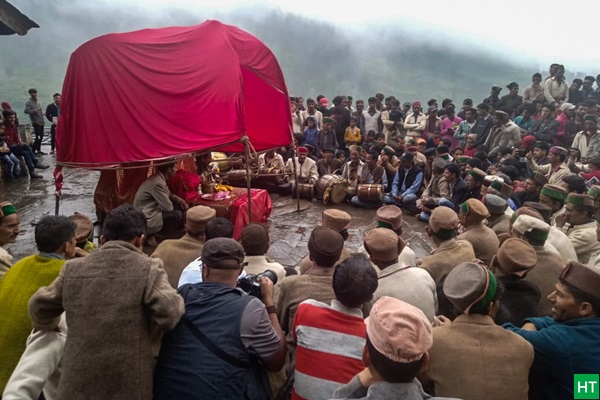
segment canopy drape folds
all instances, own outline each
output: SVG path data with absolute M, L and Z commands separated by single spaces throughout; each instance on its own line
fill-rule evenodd
M 64 165 L 93 168 L 162 158 L 224 146 L 222 151 L 243 151 L 245 145 L 237 141 L 246 134 L 257 151 L 290 144 L 291 118 L 288 93 L 280 66 L 274 55 L 260 40 L 239 28 L 214 21 L 207 21 L 197 26 L 148 29 L 127 33 L 106 35 L 90 40 L 78 48 L 71 56 L 63 88 L 61 109 L 57 129 L 57 160 Z

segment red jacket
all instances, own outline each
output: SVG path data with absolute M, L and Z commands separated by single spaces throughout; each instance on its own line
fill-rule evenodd
M 15 125 L 8 123 L 4 123 L 6 140 L 8 146 L 21 143 L 21 140 L 19 136 L 16 128 Z

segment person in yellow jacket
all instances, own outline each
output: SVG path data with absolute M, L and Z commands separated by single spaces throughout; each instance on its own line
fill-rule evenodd
M 347 148 L 350 148 L 350 146 L 359 144 L 361 140 L 361 133 L 360 128 L 356 126 L 357 121 L 356 117 L 351 117 L 350 121 L 350 125 L 346 128 L 344 137 L 344 141 Z
M 35 229 L 35 240 L 39 253 L 22 259 L 11 267 L 0 282 L 0 300 L 3 310 L 0 314 L 0 355 L 0 393 L 2 393 L 13 371 L 17 365 L 26 347 L 26 342 L 31 330 L 31 322 L 28 312 L 28 303 L 32 295 L 41 287 L 50 285 L 58 275 L 66 260 L 72 258 L 76 255 L 87 255 L 84 251 L 76 247 L 76 225 L 70 218 L 63 216 L 46 216 L 39 221 Z

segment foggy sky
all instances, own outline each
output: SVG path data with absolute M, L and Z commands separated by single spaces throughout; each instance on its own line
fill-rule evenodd
M 600 13 L 600 3 L 596 0 L 582 0 L 572 3 L 556 3 L 532 0 L 505 0 L 501 2 L 453 0 L 406 1 L 388 0 L 354 2 L 346 0 L 260 0 L 103 0 L 102 5 L 119 3 L 125 8 L 136 8 L 145 13 L 158 13 L 179 8 L 193 13 L 199 10 L 210 13 L 218 12 L 223 13 L 242 9 L 255 10 L 257 6 L 275 8 L 306 17 L 334 24 L 347 30 L 367 34 L 382 28 L 403 28 L 413 33 L 414 38 L 428 42 L 449 41 L 460 47 L 474 48 L 487 53 L 495 53 L 520 62 L 545 68 L 552 62 L 562 63 L 572 71 L 590 70 L 600 72 L 600 56 L 595 49 L 594 40 L 587 41 L 598 36 L 595 21 Z

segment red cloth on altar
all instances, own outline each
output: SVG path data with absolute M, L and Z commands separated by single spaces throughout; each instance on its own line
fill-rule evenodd
M 89 168 L 163 158 L 227 145 L 220 151 L 243 151 L 244 145 L 238 141 L 244 135 L 248 136 L 255 149 L 259 151 L 290 144 L 292 124 L 288 94 L 282 71 L 273 53 L 256 37 L 238 28 L 215 21 L 207 21 L 200 25 L 188 27 L 171 27 L 100 36 L 81 45 L 71 56 L 62 92 L 61 111 L 57 127 L 57 161 L 65 165 Z M 269 117 L 265 119 L 264 104 L 269 106 Z
M 234 225 L 234 238 L 238 240 L 244 227 L 249 224 L 248 209 L 248 202 L 247 189 L 235 188 L 234 187 L 231 198 L 219 201 L 208 200 L 199 196 L 191 202 L 194 205 L 201 205 L 213 208 L 217 210 L 217 217 L 227 217 Z M 267 222 L 272 210 L 272 203 L 269 195 L 266 190 L 258 189 L 251 189 L 252 213 L 252 222 L 263 223 Z

